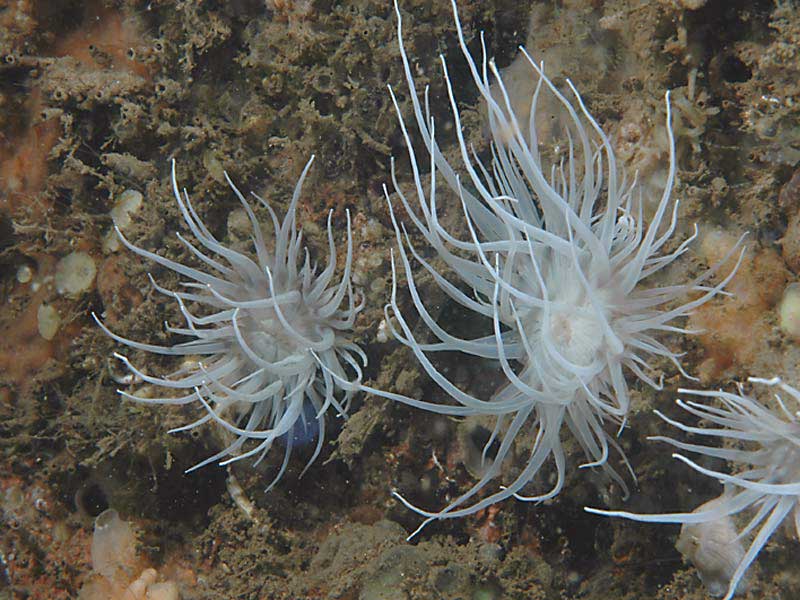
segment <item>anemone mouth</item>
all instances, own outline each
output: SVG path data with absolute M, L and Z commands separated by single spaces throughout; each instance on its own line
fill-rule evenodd
M 427 375 L 449 398 L 443 402 L 426 401 L 363 385 L 371 393 L 424 410 L 454 416 L 487 415 L 497 419 L 491 439 L 499 442 L 495 460 L 475 485 L 438 512 L 415 506 L 396 494 L 405 505 L 426 518 L 422 527 L 434 520 L 464 516 L 507 498 L 535 501 L 558 494 L 562 483 L 543 496 L 523 497 L 521 491 L 539 479 L 541 469 L 553 460 L 561 483 L 567 470 L 561 435 L 569 430 L 586 456 L 584 467 L 600 468 L 625 491 L 625 483 L 608 462 L 613 449 L 631 470 L 607 423 L 625 424 L 631 401 L 626 373 L 659 390 L 662 386 L 652 359 L 668 359 L 684 375 L 678 354 L 658 340 L 662 332 L 692 333 L 673 323 L 720 292 L 735 271 L 715 286 L 703 285 L 719 266 L 688 282 L 664 287 L 644 287 L 641 283 L 682 256 L 693 236 L 669 252 L 664 251 L 678 226 L 678 202 L 671 196 L 676 167 L 669 91 L 665 98 L 669 161 L 664 189 L 645 219 L 643 194 L 618 166 L 611 143 L 569 80 L 564 94 L 548 78 L 542 65 L 521 49 L 537 85 L 532 97 L 524 99 L 531 117 L 523 122 L 514 111 L 515 103 L 480 34 L 480 55 L 474 58 L 464 37 L 455 0 L 451 4 L 460 49 L 488 115 L 489 151 L 481 154 L 468 143 L 445 57 L 440 57 L 460 163 L 454 166 L 438 146 L 428 91 L 419 92 L 414 81 L 414 69 L 404 46 L 401 9 L 395 0 L 398 43 L 415 127 L 410 131 L 395 93 L 390 89 L 409 159 L 413 184 L 410 194 L 399 184 L 392 159 L 393 195 L 384 187 L 396 238 L 392 259 L 393 286 L 385 321 L 393 336 L 410 349 Z M 488 401 L 466 392 L 432 361 L 434 353 L 454 351 L 493 361 L 505 380 Z M 446 295 L 489 325 L 491 334 L 475 338 L 458 337 L 433 315 L 416 285 L 414 264 L 420 265 Z M 535 445 L 515 481 L 495 492 L 484 493 L 506 460 L 516 437 L 534 431 Z M 555 106 L 562 126 L 556 135 L 565 141 L 555 162 L 541 155 L 546 144 L 536 114 L 546 104 Z M 403 272 L 416 314 L 435 340 L 422 343 L 397 301 L 398 271 Z M 463 229 L 453 233 L 441 221 L 441 181 L 460 201 Z M 412 244 L 406 225 L 415 230 L 446 267 L 438 267 Z M 401 223 L 394 209 L 399 204 L 409 223 Z M 426 152 L 418 153 L 414 137 L 420 137 Z
M 604 334 L 603 321 L 594 311 L 591 307 L 584 306 L 554 309 L 549 316 L 548 330 L 549 336 L 559 353 L 570 362 L 583 367 L 588 367 L 595 361 L 603 346 Z
M 309 346 L 312 345 L 319 351 L 329 350 L 335 346 L 336 340 L 331 327 L 325 325 L 320 326 L 315 315 L 315 308 L 308 305 L 299 297 L 295 302 L 284 304 L 281 309 L 283 318 L 290 323 L 297 335 L 292 335 L 283 325 L 275 309 L 263 309 L 245 310 L 241 318 L 242 324 L 242 335 L 248 345 L 254 348 L 259 356 L 271 361 L 283 360 L 293 355 L 300 356 L 307 356 L 310 360 L 314 360 L 308 352 Z
M 305 437 L 296 432 L 316 432 L 317 442 L 306 470 L 321 452 L 325 435 L 325 414 L 331 410 L 345 417 L 352 395 L 358 390 L 367 356 L 348 336 L 364 301 L 356 302 L 351 280 L 352 258 L 351 216 L 347 212 L 347 248 L 341 280 L 335 281 L 337 255 L 330 213 L 327 226 L 329 256 L 327 266 L 319 272 L 312 266 L 296 221 L 296 208 L 304 180 L 313 161 L 313 156 L 303 170 L 282 223 L 264 200 L 254 197 L 271 213 L 275 238 L 266 240 L 250 204 L 226 175 L 229 186 L 244 207 L 252 227 L 253 254 L 248 255 L 232 250 L 217 240 L 199 218 L 186 191 L 178 188 L 175 160 L 172 164 L 172 190 L 184 220 L 197 243 L 177 233 L 178 238 L 204 268 L 190 267 L 134 245 L 117 232 L 124 245 L 132 252 L 183 276 L 182 291 L 165 289 L 149 277 L 156 291 L 176 301 L 185 320 L 184 327 L 167 326 L 167 332 L 186 340 L 167 347 L 130 340 L 112 332 L 95 316 L 102 330 L 115 340 L 138 351 L 184 358 L 177 371 L 161 377 L 149 376 L 123 355 L 116 354 L 137 380 L 166 390 L 162 397 L 119 391 L 124 398 L 148 404 L 199 404 L 202 412 L 198 420 L 171 431 L 180 433 L 212 422 L 230 434 L 231 444 L 193 467 L 190 471 L 216 461 L 223 465 L 252 456 L 256 465 L 263 460 L 279 438 L 285 445 L 283 462 L 269 487 L 274 486 L 286 470 L 294 443 Z M 203 312 L 197 316 L 188 306 Z

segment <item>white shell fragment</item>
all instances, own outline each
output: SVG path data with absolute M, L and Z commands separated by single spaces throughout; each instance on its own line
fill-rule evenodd
M 81 294 L 89 290 L 93 284 L 97 269 L 94 261 L 90 255 L 84 252 L 78 251 L 69 254 L 60 260 L 56 267 L 55 278 L 55 284 L 58 293 L 63 295 L 76 296 Z
M 780 329 L 786 335 L 796 339 L 800 339 L 800 283 L 791 283 L 785 288 L 784 293 L 778 308 Z
M 109 213 L 115 226 L 124 232 L 128 229 L 132 221 L 132 214 L 136 212 L 141 208 L 143 201 L 143 196 L 139 191 L 131 189 L 126 189 L 118 197 L 113 207 Z M 114 252 L 118 250 L 120 245 L 119 239 L 113 227 L 105 236 L 103 244 L 103 249 L 105 253 Z
M 675 546 L 684 558 L 695 566 L 702 581 L 711 596 L 720 597 L 726 593 L 731 579 L 744 555 L 745 551 L 731 517 L 725 516 L 717 520 L 700 523 L 684 523 Z M 716 498 L 698 507 L 695 512 L 706 511 L 719 503 L 720 499 Z
M 43 304 L 38 307 L 37 314 L 38 330 L 41 337 L 48 341 L 54 338 L 60 326 L 61 319 L 56 309 L 52 305 Z
M 29 283 L 33 276 L 33 272 L 31 268 L 27 265 L 22 265 L 18 268 L 16 277 L 17 281 L 22 284 Z

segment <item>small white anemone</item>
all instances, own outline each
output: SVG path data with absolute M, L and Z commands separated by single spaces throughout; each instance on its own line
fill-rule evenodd
M 133 252 L 187 278 L 182 287 L 189 291 L 171 291 L 160 286 L 149 276 L 154 289 L 176 301 L 186 322 L 185 327 L 165 326 L 168 333 L 191 338 L 168 347 L 134 341 L 113 333 L 95 316 L 100 327 L 114 339 L 134 349 L 157 354 L 187 357 L 178 370 L 162 377 L 151 376 L 134 366 L 125 355 L 115 354 L 137 379 L 184 395 L 149 398 L 119 390 L 122 397 L 148 404 L 184 405 L 197 402 L 204 409 L 201 418 L 172 432 L 189 430 L 213 421 L 235 436 L 232 444 L 188 470 L 220 460 L 221 466 L 251 456 L 259 463 L 279 437 L 285 440 L 284 460 L 270 487 L 276 483 L 287 467 L 295 437 L 317 437 L 316 446 L 306 468 L 317 458 L 325 438 L 325 413 L 332 407 L 344 418 L 352 395 L 361 380 L 367 356 L 347 337 L 364 302 L 355 303 L 351 281 L 352 249 L 350 216 L 347 212 L 347 251 L 341 281 L 333 285 L 337 259 L 330 212 L 327 224 L 329 259 L 323 271 L 312 263 L 295 220 L 302 184 L 313 162 L 313 155 L 301 174 L 282 224 L 267 202 L 252 194 L 271 214 L 275 240 L 268 244 L 250 204 L 225 174 L 226 180 L 246 211 L 252 227 L 254 258 L 230 249 L 217 240 L 199 218 L 184 188 L 182 195 L 178 187 L 174 160 L 171 167 L 173 192 L 184 221 L 202 249 L 177 232 L 178 239 L 206 269 L 187 266 L 133 245 L 116 229 L 123 244 Z M 343 365 L 355 376 L 350 382 Z M 348 382 L 346 391 L 336 381 Z M 191 311 L 200 309 L 202 317 Z
M 676 354 L 655 337 L 662 332 L 692 333 L 671 323 L 719 294 L 735 270 L 713 288 L 701 285 L 717 268 L 710 269 L 695 280 L 665 287 L 640 285 L 684 254 L 695 235 L 665 253 L 677 224 L 678 202 L 670 197 L 675 176 L 675 151 L 671 128 L 669 94 L 666 99 L 670 155 L 666 187 L 647 223 L 640 189 L 620 172 L 609 139 L 586 108 L 575 87 L 568 80 L 572 101 L 555 88 L 540 65 L 521 48 L 537 81 L 528 123 L 519 122 L 497 67 L 487 56 L 482 34 L 482 57 L 478 63 L 468 51 L 454 0 L 452 4 L 461 50 L 487 109 L 492 138 L 490 163 L 486 164 L 466 142 L 446 61 L 441 58 L 465 178 L 448 162 L 436 143 L 427 87 L 421 100 L 403 43 L 401 13 L 395 1 L 400 49 L 418 133 L 425 145 L 430 175 L 423 177 L 412 140 L 392 90 L 413 173 L 416 203 L 404 195 L 391 167 L 395 192 L 414 226 L 453 274 L 449 280 L 416 250 L 404 226 L 392 215 L 401 260 L 412 301 L 423 323 L 438 340 L 434 344 L 417 341 L 397 302 L 397 274 L 393 255 L 394 283 L 386 320 L 396 338 L 411 349 L 428 375 L 456 402 L 439 404 L 365 387 L 369 392 L 445 415 L 494 415 L 497 422 L 486 449 L 499 437 L 499 449 L 491 465 L 473 487 L 440 511 L 425 511 L 395 494 L 405 505 L 426 518 L 420 529 L 432 520 L 465 516 L 508 497 L 539 502 L 560 493 L 564 480 L 566 463 L 560 435 L 566 424 L 588 457 L 584 467 L 601 467 L 625 489 L 625 482 L 608 464 L 609 446 L 623 453 L 603 425 L 610 420 L 622 428 L 631 402 L 623 368 L 654 388 L 662 387 L 650 360 L 665 357 L 685 376 Z M 480 399 L 461 390 L 432 363 L 429 354 L 451 350 L 497 361 L 508 382 L 489 400 Z M 492 333 L 476 339 L 462 339 L 450 333 L 435 320 L 415 283 L 410 254 L 453 301 L 485 319 Z M 551 94 L 564 122 L 561 156 L 548 164 L 541 157 L 535 120 L 541 95 Z M 535 441 L 526 465 L 512 482 L 480 500 L 472 499 L 499 473 L 516 437 L 526 435 Z M 437 179 L 442 179 L 460 201 L 467 233 L 463 238 L 443 228 L 439 218 Z M 531 497 L 520 494 L 551 459 L 557 470 L 557 482 L 548 492 Z M 690 293 L 695 298 L 678 305 Z
M 693 524 L 718 523 L 724 527 L 726 517 L 746 511 L 753 513 L 749 521 L 738 533 L 736 541 L 746 539 L 751 532 L 758 531 L 731 574 L 724 600 L 732 598 L 747 570 L 772 535 L 791 513 L 796 535 L 800 540 L 800 413 L 789 409 L 778 394 L 774 395 L 779 410 L 772 410 L 756 399 L 744 394 L 740 386 L 738 394 L 721 391 L 678 390 L 682 393 L 708 398 L 708 403 L 678 400 L 677 404 L 693 416 L 707 422 L 710 426 L 689 426 L 669 418 L 657 411 L 658 415 L 668 423 L 687 433 L 707 437 L 716 437 L 722 442 L 742 443 L 742 447 L 720 447 L 682 442 L 668 437 L 656 436 L 650 439 L 667 442 L 681 450 L 728 461 L 736 465 L 731 474 L 707 468 L 678 453 L 672 455 L 700 473 L 716 479 L 725 484 L 725 490 L 719 498 L 690 513 L 644 514 L 586 508 L 592 513 L 644 522 Z M 800 391 L 784 383 L 778 378 L 769 379 L 749 378 L 749 382 L 779 387 L 800 406 Z

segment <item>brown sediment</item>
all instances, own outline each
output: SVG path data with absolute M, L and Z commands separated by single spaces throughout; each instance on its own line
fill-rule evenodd
M 49 202 L 39 197 L 48 175 L 48 162 L 50 153 L 57 141 L 60 134 L 60 124 L 57 118 L 41 114 L 42 105 L 39 91 L 34 91 L 27 103 L 28 118 L 45 117 L 42 121 L 30 126 L 28 130 L 11 140 L 7 140 L 0 145 L 0 211 L 13 216 L 29 215 L 32 220 L 37 221 L 42 220 Z
M 790 180 L 782 188 L 778 198 L 779 205 L 783 208 L 788 218 L 786 230 L 781 241 L 782 255 L 789 269 L 796 275 L 800 274 L 800 170 L 796 170 Z
M 85 16 L 85 25 L 58 39 L 39 56 L 27 57 L 21 61 L 21 68 L 30 65 L 37 77 L 31 83 L 23 121 L 29 124 L 27 130 L 4 140 L 0 147 L 0 208 L 15 217 L 37 222 L 42 220 L 52 201 L 52 196 L 42 196 L 49 171 L 49 161 L 55 158 L 51 153 L 63 132 L 63 125 L 58 117 L 65 115 L 61 110 L 49 110 L 47 99 L 54 99 L 59 103 L 71 100 L 90 104 L 108 95 L 107 101 L 115 100 L 124 91 L 137 88 L 136 78 L 141 79 L 141 85 L 147 84 L 153 74 L 153 66 L 136 59 L 136 50 L 143 43 L 140 27 L 134 18 L 123 19 L 118 12 L 100 8 L 92 3 Z
M 64 360 L 73 341 L 82 329 L 82 322 L 69 318 L 70 302 L 57 296 L 53 290 L 52 281 L 55 272 L 56 262 L 52 256 L 31 254 L 27 257 L 34 260 L 35 270 L 29 283 L 16 283 L 6 296 L 5 309 L 0 317 L 0 386 L 8 386 L 14 389 L 17 402 L 24 404 L 32 389 L 31 384 L 39 373 L 51 360 L 60 361 Z M 44 304 L 51 305 L 60 313 L 62 324 L 52 339 L 45 339 L 40 332 L 39 308 Z M 56 374 L 62 368 L 53 364 Z
M 110 326 L 116 326 L 128 314 L 137 309 L 143 300 L 142 293 L 131 284 L 130 280 L 125 274 L 121 263 L 126 259 L 117 254 L 107 258 L 100 264 L 97 277 L 97 291 L 105 310 L 105 321 Z
M 119 11 L 104 7 L 97 3 L 89 3 L 88 9 L 85 13 L 83 25 L 68 35 L 56 41 L 51 50 L 52 55 L 60 58 L 69 57 L 75 60 L 83 70 L 106 70 L 137 75 L 149 81 L 154 73 L 154 65 L 142 61 L 142 49 L 144 38 L 142 25 L 135 12 L 124 15 Z
M 89 546 L 91 534 L 88 529 L 74 522 L 71 518 L 69 508 L 62 503 L 57 490 L 32 473 L 24 477 L 14 475 L 4 466 L 0 471 L 0 516 L 4 530 L 0 546 L 2 554 L 2 577 L 7 590 L 16 597 L 43 598 L 62 600 L 76 598 L 80 586 L 86 575 L 89 563 Z

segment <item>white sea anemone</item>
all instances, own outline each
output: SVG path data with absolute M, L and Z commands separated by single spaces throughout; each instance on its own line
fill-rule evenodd
M 135 367 L 125 355 L 115 354 L 138 380 L 180 393 L 158 398 L 118 391 L 122 396 L 142 403 L 176 405 L 199 403 L 204 410 L 200 419 L 172 431 L 185 431 L 213 421 L 235 436 L 233 443 L 189 470 L 217 461 L 224 465 L 251 456 L 259 463 L 279 437 L 286 440 L 283 463 L 271 486 L 281 477 L 289 461 L 295 435 L 316 435 L 318 442 L 306 469 L 320 453 L 325 435 L 324 415 L 331 406 L 343 417 L 362 377 L 361 364 L 366 365 L 366 354 L 347 337 L 363 302 L 356 305 L 351 281 L 352 251 L 350 216 L 347 212 L 347 251 L 341 281 L 333 286 L 337 256 L 330 212 L 327 225 L 329 256 L 327 266 L 319 272 L 303 243 L 302 230 L 297 227 L 296 211 L 302 185 L 314 158 L 303 169 L 282 224 L 266 201 L 252 194 L 271 214 L 275 240 L 269 245 L 249 203 L 225 174 L 229 185 L 242 204 L 251 223 L 254 258 L 228 248 L 216 239 L 200 219 L 185 190 L 179 192 L 174 160 L 172 164 L 173 192 L 184 221 L 202 249 L 177 232 L 176 236 L 204 269 L 187 266 L 133 245 L 116 229 L 121 241 L 129 250 L 188 279 L 181 286 L 187 291 L 170 291 L 150 280 L 157 291 L 177 301 L 186 327 L 165 326 L 168 333 L 191 339 L 167 347 L 138 342 L 114 334 L 95 316 L 102 329 L 112 338 L 136 350 L 185 358 L 176 372 L 156 378 Z M 354 377 L 345 391 L 335 382 L 349 380 L 343 364 Z
M 401 13 L 395 1 L 400 49 L 418 133 L 427 150 L 430 175 L 423 178 L 412 140 L 392 90 L 413 173 L 416 203 L 406 197 L 397 181 L 393 162 L 392 177 L 397 197 L 419 233 L 451 271 L 449 280 L 416 250 L 404 226 L 392 215 L 402 264 L 415 309 L 437 342 L 418 342 L 396 299 L 398 285 L 393 257 L 394 283 L 386 320 L 397 339 L 410 348 L 428 375 L 455 401 L 454 405 L 428 402 L 366 387 L 373 393 L 445 415 L 494 415 L 497 422 L 487 447 L 500 437 L 496 457 L 477 484 L 442 510 L 429 512 L 396 495 L 405 505 L 427 518 L 420 528 L 432 520 L 465 516 L 508 497 L 537 501 L 555 496 L 562 488 L 566 468 L 560 433 L 566 424 L 589 459 L 583 467 L 601 467 L 625 489 L 625 482 L 608 464 L 609 447 L 620 449 L 604 427 L 606 420 L 623 426 L 631 403 L 623 368 L 656 389 L 660 379 L 650 360 L 665 357 L 684 375 L 679 356 L 655 337 L 662 332 L 690 333 L 672 323 L 720 292 L 730 276 L 711 288 L 700 285 L 715 270 L 711 269 L 693 281 L 663 287 L 641 285 L 685 253 L 694 235 L 670 251 L 665 251 L 677 226 L 678 202 L 670 197 L 675 176 L 675 149 L 670 124 L 669 96 L 666 103 L 670 153 L 666 187 L 647 223 L 644 214 L 648 204 L 635 184 L 620 173 L 610 142 L 568 80 L 572 101 L 555 88 L 540 65 L 521 48 L 537 81 L 528 122 L 520 123 L 494 61 L 488 60 L 482 35 L 482 57 L 477 63 L 468 50 L 454 0 L 452 4 L 460 46 L 487 111 L 492 140 L 490 161 L 487 165 L 466 142 L 446 61 L 441 57 L 465 179 L 447 160 L 436 143 L 427 89 L 420 100 L 403 43 Z M 487 401 L 462 391 L 432 363 L 429 353 L 455 351 L 497 361 L 508 383 Z M 417 287 L 409 253 L 453 301 L 487 320 L 489 336 L 464 340 L 450 333 L 432 316 Z M 543 160 L 537 128 L 537 105 L 544 94 L 550 94 L 563 127 L 560 155 L 552 161 Z M 515 439 L 529 433 L 534 442 L 527 464 L 511 483 L 483 499 L 467 502 L 499 474 Z M 443 228 L 439 216 L 441 178 L 460 201 L 466 229 L 462 237 Z M 552 458 L 558 478 L 548 493 L 523 497 L 523 489 Z
M 768 540 L 791 513 L 796 534 L 800 540 L 800 412 L 789 410 L 779 395 L 775 395 L 776 411 L 752 397 L 745 395 L 740 387 L 738 394 L 717 391 L 679 390 L 682 394 L 692 394 L 709 400 L 702 402 L 677 400 L 677 404 L 692 415 L 707 422 L 708 426 L 689 426 L 669 418 L 656 411 L 662 419 L 686 433 L 717 438 L 721 441 L 735 444 L 739 447 L 719 447 L 683 442 L 659 435 L 650 439 L 667 442 L 681 450 L 728 461 L 736 465 L 731 474 L 707 468 L 680 454 L 672 455 L 700 473 L 714 478 L 725 484 L 725 490 L 719 498 L 690 513 L 656 514 L 638 514 L 620 511 L 609 511 L 587 508 L 588 512 L 646 522 L 691 524 L 723 522 L 725 518 L 749 510 L 753 516 L 738 534 L 737 540 L 745 539 L 753 530 L 757 532 L 730 577 L 724 600 L 732 598 L 746 571 Z M 779 378 L 769 379 L 750 378 L 749 382 L 779 387 L 800 405 L 800 391 L 782 382 Z

